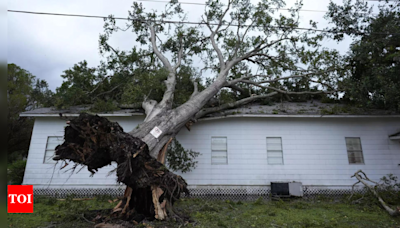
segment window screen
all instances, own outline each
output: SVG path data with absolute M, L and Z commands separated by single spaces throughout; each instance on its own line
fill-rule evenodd
M 267 137 L 267 156 L 268 164 L 283 164 L 283 159 L 282 142 L 281 137 Z
M 57 162 L 51 159 L 54 157 L 55 149 L 56 146 L 63 143 L 63 137 L 61 136 L 49 136 L 47 140 L 47 143 L 45 152 L 44 163 L 49 164 L 54 164 Z
M 349 164 L 364 164 L 363 154 L 361 145 L 361 141 L 359 137 L 346 137 L 345 140 L 346 140 L 346 144 L 348 155 Z
M 211 147 L 212 151 L 211 156 L 211 163 L 214 164 L 226 164 L 228 163 L 227 154 L 227 137 L 212 137 Z

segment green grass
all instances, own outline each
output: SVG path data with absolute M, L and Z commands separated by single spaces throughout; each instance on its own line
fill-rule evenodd
M 95 212 L 92 210 L 103 210 L 112 208 L 119 202 L 108 202 L 112 197 L 104 196 L 98 197 L 92 200 L 78 201 L 72 200 L 72 196 L 63 201 L 60 201 L 55 199 L 39 197 L 35 197 L 34 206 L 34 213 L 22 214 L 24 213 L 16 214 L 8 214 L 8 221 L 9 227 L 27 228 L 46 227 L 60 227 L 64 228 L 71 227 L 93 227 L 93 224 L 86 221 L 82 216 L 89 217 L 94 217 L 99 212 Z
M 207 201 L 195 199 L 183 199 L 176 203 L 175 208 L 178 213 L 189 215 L 195 222 L 187 225 L 184 227 L 197 227 L 201 228 L 224 227 L 270 227 L 274 228 L 279 227 L 329 227 L 338 227 L 342 228 L 351 227 L 360 227 L 364 228 L 373 227 L 400 227 L 400 218 L 392 218 L 382 209 L 375 205 L 371 206 L 347 204 L 320 200 L 315 202 L 299 200 L 283 201 L 270 201 L 266 202 L 260 199 L 254 202 L 212 201 Z M 8 220 L 10 227 L 44 227 L 54 224 L 50 227 L 94 227 L 82 218 L 82 213 L 88 218 L 96 216 L 89 210 L 110 209 L 117 203 L 109 203 L 107 197 L 100 198 L 96 200 L 82 201 L 74 201 L 70 200 L 62 201 L 57 201 L 45 199 L 36 200 L 33 214 L 8 214 Z M 178 227 L 183 224 L 178 224 L 173 222 L 145 221 L 153 227 Z
M 263 202 L 262 199 L 252 203 L 237 203 L 229 201 L 211 202 L 185 200 L 180 202 L 178 207 L 190 212 L 194 220 L 198 222 L 198 227 L 294 227 L 364 227 L 400 227 L 400 219 L 390 217 L 386 212 L 377 206 L 365 208 L 358 206 L 341 203 L 334 203 L 327 201 L 311 202 L 300 200 L 288 202 L 278 201 Z

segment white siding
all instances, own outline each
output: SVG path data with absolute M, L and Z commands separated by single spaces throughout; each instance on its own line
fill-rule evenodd
M 387 136 L 400 130 L 400 118 L 280 118 L 230 118 L 217 120 L 199 122 L 193 125 L 189 133 L 185 128 L 178 134 L 178 139 L 185 148 L 192 149 L 201 153 L 198 159 L 198 166 L 193 172 L 181 174 L 187 181 L 189 185 L 269 185 L 271 181 L 301 181 L 304 185 L 323 186 L 350 186 L 356 181 L 350 177 L 360 168 L 367 173 L 371 179 L 378 181 L 383 176 L 390 173 L 400 176 L 400 141 L 390 141 Z M 226 136 L 228 140 L 228 165 L 210 165 L 211 150 L 209 141 L 213 135 Z M 364 155 L 365 165 L 349 164 L 346 145 L 345 137 L 360 137 Z M 282 137 L 283 165 L 276 165 L 268 164 L 266 137 Z
M 378 181 L 383 176 L 390 173 L 400 176 L 400 141 L 390 141 L 387 136 L 400 130 L 400 118 L 230 118 L 219 120 L 201 121 L 193 125 L 190 132 L 183 128 L 177 138 L 186 149 L 192 149 L 201 153 L 198 159 L 198 166 L 193 172 L 181 174 L 191 186 L 209 185 L 251 186 L 269 185 L 271 181 L 301 181 L 303 185 L 324 186 L 349 186 L 356 182 L 351 177 L 357 170 L 362 169 L 372 179 Z M 105 166 L 91 178 L 89 172 L 84 168 L 80 173 L 71 175 L 50 164 L 43 164 L 43 160 L 47 136 L 62 136 L 65 121 L 54 118 L 37 118 L 35 122 L 24 180 L 24 184 L 32 184 L 38 187 L 90 187 L 108 187 L 115 186 L 115 174 L 107 177 L 107 173 L 114 168 Z M 211 163 L 211 140 L 213 136 L 227 137 L 227 144 L 228 164 L 216 165 Z M 268 164 L 266 137 L 282 137 L 283 165 L 276 165 Z M 360 137 L 365 164 L 349 164 L 346 145 L 345 137 Z M 144 117 L 117 117 L 109 119 L 119 122 L 122 127 L 128 131 L 135 127 Z

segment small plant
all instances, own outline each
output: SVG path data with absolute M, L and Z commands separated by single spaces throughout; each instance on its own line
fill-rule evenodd
M 262 197 L 260 197 L 252 204 L 255 205 L 263 205 L 264 203 L 264 201 Z
M 274 109 L 273 108 L 272 114 L 278 114 L 280 112 L 278 110 Z
M 180 144 L 178 140 L 174 139 L 169 146 L 167 152 L 166 161 L 167 159 L 168 166 L 171 170 L 176 171 L 180 171 L 183 173 L 189 172 L 194 169 L 196 168 L 198 161 L 194 161 L 200 154 L 200 153 L 192 150 L 188 150 L 184 149 L 182 145 Z

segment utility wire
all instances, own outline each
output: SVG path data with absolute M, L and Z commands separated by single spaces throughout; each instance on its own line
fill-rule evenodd
M 170 1 L 158 0 L 134 0 L 137 2 L 151 2 L 166 3 L 170 3 Z M 187 2 L 180 2 L 180 1 L 177 3 L 181 4 L 198 5 L 207 5 L 204 3 Z M 317 10 L 312 10 L 304 9 L 300 9 L 299 11 L 316 12 L 321 12 L 325 13 L 329 11 Z M 270 9 L 283 10 L 288 11 L 291 9 L 285 8 L 272 8 Z
M 91 18 L 102 19 L 106 19 L 109 17 L 107 16 L 86 15 L 76 14 L 66 14 L 56 13 L 38 12 L 28 11 L 12 10 L 8 10 L 8 12 L 17 13 L 33 14 L 38 15 L 59 16 L 76 17 Z M 313 31 L 325 33 L 341 34 L 345 34 L 343 32 L 333 31 L 329 31 L 318 29 L 308 28 L 304 28 L 300 27 L 294 28 L 287 26 L 267 26 L 269 27 L 281 29 L 291 29 L 296 30 Z M 164 20 L 160 21 L 154 21 L 159 23 L 180 24 L 203 25 L 204 25 L 208 24 L 204 22 L 179 21 L 167 20 Z M 135 19 L 118 17 L 112 17 L 113 19 L 131 21 L 139 21 L 144 23 L 147 22 L 155 22 L 151 20 L 150 20 Z M 371 33 L 369 34 L 386 35 L 400 35 L 400 33 Z M 251 25 L 243 25 L 231 24 L 228 26 L 238 27 L 248 27 Z M 220 24 L 218 23 L 208 23 L 210 25 L 214 25 L 218 26 Z M 227 24 L 223 24 L 221 25 L 227 26 L 229 25 Z M 360 33 L 360 35 L 364 34 L 365 33 Z

